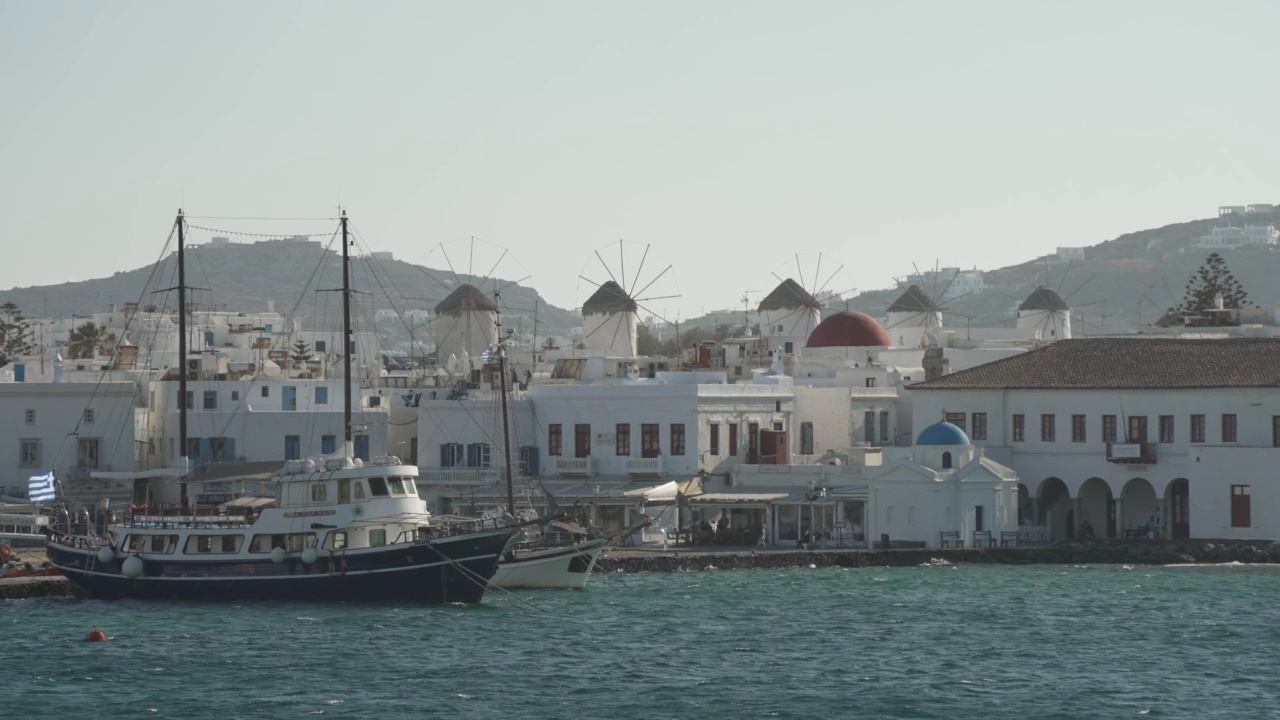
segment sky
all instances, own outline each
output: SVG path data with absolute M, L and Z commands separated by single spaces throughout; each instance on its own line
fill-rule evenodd
M 1070 246 L 1093 245 L 1126 232 L 1215 215 L 1218 204 L 1280 203 L 1280 93 L 1274 92 L 1280 64 L 1280 4 L 1269 2 L 824 1 L 266 2 L 0 2 L 0 208 L 7 237 L 0 255 L 0 289 L 90 279 L 153 263 L 181 206 L 196 226 L 268 234 L 331 233 L 333 220 L 227 220 L 211 218 L 331 218 L 345 206 L 366 248 L 440 266 L 442 252 L 456 265 L 529 282 L 558 307 L 577 308 L 600 281 L 622 273 L 658 314 L 685 318 L 758 300 L 800 265 L 806 287 L 840 291 L 890 288 L 915 265 L 997 268 Z

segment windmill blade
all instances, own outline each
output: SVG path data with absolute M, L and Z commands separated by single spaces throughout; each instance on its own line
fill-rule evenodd
M 1062 286 L 1070 272 L 1072 267 L 1074 263 L 1074 258 L 1071 258 L 1068 263 L 1067 267 L 1059 281 L 1058 285 L 1055 289 L 1055 292 L 1060 292 Z
M 631 295 L 638 283 L 650 250 L 651 244 L 646 244 L 644 252 L 641 259 L 631 286 L 625 290 L 628 295 Z
M 951 278 L 946 284 L 940 294 L 931 298 L 935 305 L 939 304 L 939 299 L 944 296 L 961 272 L 957 267 L 956 271 Z
M 659 273 L 636 294 L 641 295 L 660 279 L 669 271 L 672 269 L 673 265 L 669 265 Z
M 439 247 L 448 267 L 453 274 L 458 285 L 463 284 L 449 257 L 447 250 L 445 248 L 442 242 Z
M 1064 299 L 1068 301 L 1073 297 L 1085 287 L 1090 281 L 1096 277 L 1096 272 L 1088 278 L 1079 286 L 1071 293 Z
M 676 294 L 677 295 L 654 296 L 639 298 L 632 298 L 633 302 L 650 301 L 669 299 L 674 299 L 682 297 L 682 295 Z
M 491 278 L 496 270 L 498 265 L 507 255 L 508 251 L 504 249 L 502 253 L 485 276 L 484 279 L 486 281 Z M 496 288 L 497 283 L 495 278 L 495 292 L 499 292 Z
M 822 254 L 820 251 L 819 254 L 815 269 L 814 282 L 813 287 L 816 289 L 819 276 L 822 259 Z
M 816 300 L 818 294 L 826 290 L 826 288 L 839 272 L 844 269 L 845 265 L 840 265 L 828 278 L 821 286 L 817 288 L 813 294 Z
M 601 256 L 598 250 L 594 253 L 609 276 L 616 284 L 617 280 L 614 276 L 612 272 Z

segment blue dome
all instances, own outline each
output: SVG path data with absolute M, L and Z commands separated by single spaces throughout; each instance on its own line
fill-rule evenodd
M 916 445 L 953 446 L 966 446 L 971 444 L 969 439 L 963 430 L 956 425 L 943 421 L 927 427 L 920 433 L 916 440 Z

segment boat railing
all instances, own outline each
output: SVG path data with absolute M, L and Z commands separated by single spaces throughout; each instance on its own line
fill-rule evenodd
M 467 518 L 459 516 L 433 516 L 429 522 L 423 526 L 420 536 L 423 540 L 429 540 L 435 538 L 456 536 L 501 529 L 509 527 L 507 521 L 503 518 Z
M 242 514 L 229 514 L 224 508 L 157 504 L 156 505 L 132 507 L 124 511 L 113 511 L 112 525 L 134 528 L 154 528 L 167 529 L 190 528 L 242 528 L 252 526 L 256 518 L 251 508 Z

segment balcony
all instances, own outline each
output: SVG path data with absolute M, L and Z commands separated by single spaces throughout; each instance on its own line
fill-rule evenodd
M 591 457 L 583 458 L 570 458 L 561 456 L 555 458 L 555 474 L 563 476 L 589 476 L 593 474 L 593 463 Z
M 627 458 L 625 462 L 625 469 L 627 474 L 641 476 L 661 476 L 664 472 L 665 467 L 664 458 L 661 456 L 650 458 Z
M 1107 443 L 1107 455 L 1106 459 L 1110 462 L 1125 464 L 1156 464 L 1156 443 L 1142 443 Z
M 450 468 L 435 468 L 421 470 L 419 474 L 419 483 L 433 486 L 450 485 L 467 485 L 471 486 L 493 484 L 497 483 L 502 477 L 501 469 L 490 467 L 452 467 Z

